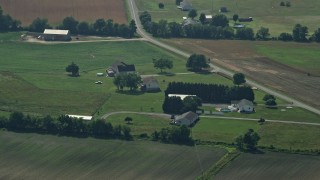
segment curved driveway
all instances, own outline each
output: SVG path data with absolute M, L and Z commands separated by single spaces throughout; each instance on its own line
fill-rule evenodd
M 130 7 L 129 9 L 133 19 L 135 20 L 137 27 L 137 33 L 141 35 L 144 38 L 151 43 L 163 48 L 169 51 L 173 52 L 187 58 L 192 54 L 187 53 L 176 48 L 163 43 L 154 38 L 145 32 L 142 27 L 141 23 L 139 19 L 138 10 L 134 0 L 128 0 L 129 5 Z M 295 105 L 301 107 L 317 114 L 320 115 L 320 110 L 313 107 L 304 103 L 293 98 L 278 92 L 265 86 L 263 86 L 251 80 L 247 80 L 247 84 L 248 84 L 262 90 L 269 94 L 271 94 L 277 97 L 286 101 L 291 102 Z M 231 77 L 233 76 L 234 72 L 231 71 L 217 66 L 210 63 L 210 67 L 214 68 L 214 72 L 219 72 Z M 215 59 L 216 58 L 210 57 L 211 59 Z

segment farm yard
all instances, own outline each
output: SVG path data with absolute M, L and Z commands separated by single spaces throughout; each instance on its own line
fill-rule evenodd
M 241 17 L 253 17 L 253 22 L 243 23 L 247 26 L 253 28 L 255 32 L 261 27 L 265 27 L 269 28 L 271 36 L 277 36 L 283 32 L 291 32 L 295 24 L 299 23 L 309 27 L 309 32 L 312 32 L 319 27 L 320 14 L 319 10 L 320 6 L 320 2 L 318 1 L 307 0 L 303 1 L 297 0 L 290 0 L 291 6 L 289 7 L 284 7 L 280 6 L 280 0 L 267 0 L 263 1 L 249 0 L 237 0 L 233 1 L 217 0 L 212 1 L 198 0 L 189 0 L 193 8 L 197 10 L 198 14 L 197 19 L 201 13 L 215 15 L 219 13 L 220 7 L 227 7 L 228 12 L 224 13 L 230 20 L 230 25 L 233 25 L 232 15 L 237 14 Z M 175 21 L 176 22 L 182 22 L 182 17 L 187 17 L 188 13 L 189 12 L 178 10 L 174 0 L 151 1 L 145 0 L 137 0 L 137 5 L 140 11 L 149 11 L 152 17 L 153 21 L 157 22 L 162 19 L 166 20 L 169 22 Z M 159 9 L 158 4 L 160 2 L 164 3 L 164 9 Z
M 318 51 L 319 45 L 314 43 L 305 44 L 299 43 L 271 42 L 247 41 L 230 41 L 226 40 L 218 41 L 210 40 L 173 39 L 169 40 L 162 40 L 185 51 L 202 53 L 211 58 L 212 62 L 224 67 L 228 68 L 236 72 L 242 72 L 245 74 L 251 79 L 289 95 L 314 106 L 320 109 L 320 102 L 315 100 L 319 98 L 320 81 L 319 78 L 320 69 L 318 56 L 320 55 Z
M 56 25 L 60 24 L 65 17 L 71 16 L 80 21 L 94 22 L 95 20 L 100 18 L 107 19 L 113 19 L 117 23 L 128 23 L 124 0 L 94 0 L 90 1 L 80 0 L 69 0 L 71 1 L 57 0 L 53 1 L 47 0 L 0 0 L 0 5 L 3 9 L 5 13 L 9 13 L 12 17 L 21 21 L 23 26 L 30 25 L 32 21 L 38 17 L 47 18 L 50 25 Z

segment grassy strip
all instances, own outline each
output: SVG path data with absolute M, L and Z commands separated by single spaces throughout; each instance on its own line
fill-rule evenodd
M 232 162 L 230 161 L 232 161 L 236 158 L 241 154 L 238 150 L 234 149 L 232 150 L 226 154 L 216 163 L 200 176 L 197 178 L 198 180 L 211 179 L 217 174 L 226 166 Z

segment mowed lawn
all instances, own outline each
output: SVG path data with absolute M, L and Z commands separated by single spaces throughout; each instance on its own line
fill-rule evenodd
M 253 17 L 254 21 L 246 24 L 246 26 L 253 28 L 256 32 L 261 26 L 269 28 L 270 32 L 273 36 L 277 36 L 282 32 L 292 32 L 294 25 L 299 23 L 307 26 L 312 34 L 319 26 L 320 14 L 319 10 L 320 6 L 320 2 L 318 1 L 307 0 L 303 1 L 297 0 L 290 0 L 291 7 L 280 7 L 280 1 L 269 0 L 261 1 L 252 0 L 230 1 L 220 0 L 210 1 L 200 0 L 194 1 L 188 1 L 192 4 L 193 8 L 197 10 L 198 13 L 197 20 L 201 13 L 218 15 L 220 7 L 227 7 L 229 11 L 225 15 L 230 18 L 230 25 L 233 25 L 232 15 L 237 14 L 241 17 Z M 169 0 L 156 1 L 138 0 L 137 5 L 140 11 L 149 11 L 153 20 L 157 22 L 161 19 L 164 19 L 170 22 L 173 21 L 182 22 L 182 17 L 188 15 L 188 12 L 182 11 L 177 8 L 175 1 Z M 164 9 L 160 9 L 157 5 L 161 2 L 164 3 Z
M 60 137 L 48 135 L 42 135 L 30 133 L 17 133 L 2 131 L 0 133 L 0 166 L 0 179 L 194 179 L 211 166 L 217 162 L 226 152 L 225 150 L 206 146 L 199 146 L 196 147 L 172 145 L 142 141 L 136 141 L 130 142 L 114 140 L 101 140 L 89 138 L 82 139 L 67 137 Z
M 242 154 L 233 161 L 226 167 L 219 172 L 214 178 L 219 180 L 226 179 L 236 179 L 240 180 L 255 179 L 263 180 L 276 179 L 302 179 L 315 180 L 319 179 L 320 175 L 319 169 L 320 167 L 320 156 L 315 156 L 301 155 L 268 152 L 264 154 L 250 154 L 248 153 Z

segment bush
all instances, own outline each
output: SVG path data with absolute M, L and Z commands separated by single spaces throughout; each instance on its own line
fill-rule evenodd
M 282 33 L 281 33 L 278 38 L 278 40 L 285 41 L 292 41 L 293 40 L 293 36 L 289 33 L 284 33 L 286 32 Z
M 267 94 L 263 97 L 264 102 L 265 101 L 266 101 L 270 99 L 276 100 L 276 99 L 273 95 Z
M 158 5 L 160 9 L 163 9 L 164 8 L 164 4 L 163 3 L 159 3 Z
M 291 5 L 291 4 L 288 0 L 285 5 L 287 6 L 285 7 L 290 7 Z
M 270 106 L 276 106 L 277 104 L 275 100 L 274 99 L 270 99 L 266 101 L 265 104 L 265 105 Z
M 280 6 L 285 6 L 285 2 L 281 1 L 283 2 L 280 2 Z

